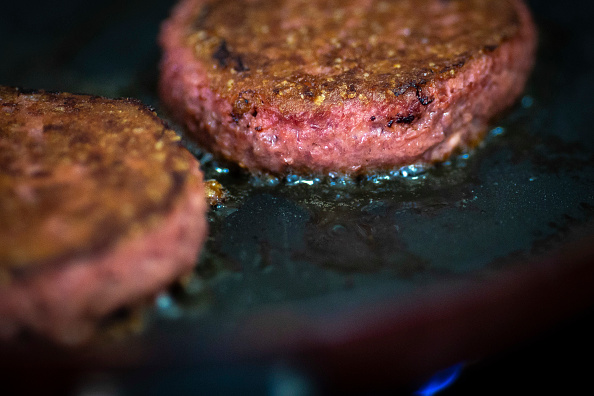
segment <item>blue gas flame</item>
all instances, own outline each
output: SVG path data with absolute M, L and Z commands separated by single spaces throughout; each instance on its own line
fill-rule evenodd
M 448 387 L 455 382 L 456 379 L 458 378 L 463 367 L 463 363 L 459 363 L 447 369 L 441 371 L 437 373 L 429 380 L 418 390 L 415 393 L 415 395 L 422 396 L 430 396 L 434 395 Z

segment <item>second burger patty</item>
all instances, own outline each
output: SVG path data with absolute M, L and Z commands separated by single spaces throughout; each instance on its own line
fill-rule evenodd
M 523 90 L 534 61 L 536 33 L 529 11 L 521 0 L 459 0 L 341 1 L 319 0 L 310 1 L 264 0 L 257 1 L 183 0 L 163 27 L 160 38 L 164 53 L 161 68 L 160 95 L 175 116 L 203 147 L 254 172 L 281 175 L 292 173 L 316 175 L 333 172 L 348 175 L 364 174 L 414 164 L 425 164 L 443 160 L 455 150 L 471 148 L 479 142 L 492 118 L 514 103 Z
M 153 111 L 134 99 L 111 99 L 95 96 L 43 91 L 32 91 L 0 86 L 0 342 L 32 333 L 64 344 L 77 344 L 91 340 L 100 322 L 119 310 L 136 306 L 165 289 L 179 278 L 191 274 L 208 232 L 206 215 L 207 207 L 200 164 L 181 144 L 180 139 Z

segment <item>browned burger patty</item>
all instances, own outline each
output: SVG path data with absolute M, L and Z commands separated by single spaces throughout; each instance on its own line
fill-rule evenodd
M 480 140 L 492 118 L 513 103 L 522 91 L 533 63 L 536 35 L 529 12 L 521 0 L 322 0 L 304 1 L 282 0 L 182 0 L 162 28 L 160 39 L 164 52 L 161 68 L 160 94 L 176 118 L 187 126 L 191 135 L 205 148 L 254 172 L 321 174 L 332 172 L 355 174 L 391 169 L 415 163 L 430 163 L 444 159 L 456 148 L 465 149 L 473 146 Z
M 191 271 L 207 232 L 206 207 L 202 177 L 197 160 L 181 146 L 179 137 L 150 110 L 134 99 L 111 100 L 99 97 L 45 92 L 26 92 L 0 86 L 0 339 L 9 339 L 24 330 L 35 332 L 62 342 L 76 343 L 89 337 L 97 321 L 118 308 L 129 306 L 164 288 L 177 278 Z

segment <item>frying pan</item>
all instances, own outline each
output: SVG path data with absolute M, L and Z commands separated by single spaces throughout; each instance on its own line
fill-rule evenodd
M 220 392 L 248 389 L 256 393 L 270 390 L 269 375 L 306 393 L 313 388 L 340 390 L 408 389 L 442 368 L 486 359 L 591 308 L 594 301 L 594 173 L 591 93 L 594 86 L 593 37 L 583 0 L 570 8 L 553 1 L 530 2 L 541 33 L 538 62 L 524 97 L 503 118 L 494 123 L 485 143 L 471 153 L 430 169 L 406 169 L 390 179 L 376 176 L 353 181 L 327 180 L 321 183 L 295 178 L 280 181 L 253 178 L 186 143 L 201 160 L 207 177 L 218 179 L 229 192 L 229 200 L 209 213 L 211 234 L 189 286 L 161 295 L 146 312 L 143 332 L 118 340 L 69 349 L 41 343 L 1 346 L 3 367 L 70 370 L 78 379 L 97 371 L 113 372 L 132 394 L 156 394 L 175 383 Z M 5 4 L 0 19 L 0 84 L 140 99 L 168 119 L 155 93 L 159 52 L 155 39 L 159 24 L 167 15 L 174 1 L 98 1 L 90 3 L 65 1 Z M 145 375 L 151 372 L 160 373 L 151 382 Z

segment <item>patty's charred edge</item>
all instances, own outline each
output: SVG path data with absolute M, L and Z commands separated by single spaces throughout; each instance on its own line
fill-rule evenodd
M 427 106 L 428 105 L 434 101 L 434 99 L 431 99 L 427 96 L 423 96 L 422 93 L 422 89 L 420 85 L 416 85 L 418 86 L 415 86 L 416 92 L 416 96 L 419 101 L 423 106 Z
M 424 106 L 426 106 L 432 103 L 434 99 L 422 94 L 422 87 L 425 86 L 428 82 L 427 78 L 414 81 L 410 81 L 406 83 L 401 85 L 397 88 L 393 89 L 392 91 L 396 97 L 400 96 L 404 94 L 411 89 L 415 89 L 415 94 L 419 102 Z
M 10 107 L 18 107 L 18 103 L 14 102 L 0 102 L 0 106 L 7 108 Z
M 206 4 L 204 5 L 203 5 L 198 14 L 194 20 L 192 27 L 191 25 L 192 30 L 196 31 L 197 30 L 201 30 L 205 27 L 207 19 L 211 11 L 211 6 L 210 4 Z
M 409 124 L 413 122 L 415 118 L 416 117 L 412 114 L 410 114 L 406 116 L 397 115 L 396 119 L 396 123 L 401 124 Z
M 48 124 L 43 126 L 43 132 L 57 131 L 66 130 L 67 126 L 66 125 L 58 124 Z M 76 136 L 70 140 L 70 144 L 75 143 L 86 143 L 90 142 L 90 139 L 85 135 L 79 135 L 77 136 Z
M 49 93 L 56 94 L 56 92 L 46 91 L 35 89 L 17 87 L 13 87 L 17 92 L 20 96 L 20 94 L 27 95 L 40 94 Z
M 225 68 L 230 66 L 237 72 L 244 72 L 250 70 L 244 63 L 242 59 L 241 55 L 232 53 L 227 46 L 226 40 L 222 39 L 218 47 L 213 54 L 213 59 L 217 61 L 219 65 Z
M 226 67 L 228 66 L 228 62 L 231 55 L 227 47 L 226 41 L 223 39 L 220 43 L 218 48 L 217 48 L 213 54 L 213 59 L 215 59 L 221 66 Z
M 406 116 L 403 116 L 397 113 L 396 117 L 388 119 L 387 127 L 391 128 L 392 127 L 394 123 L 399 124 L 408 124 L 412 123 L 415 119 L 416 118 L 414 114 L 410 114 Z M 371 118 L 375 119 L 375 116 Z

